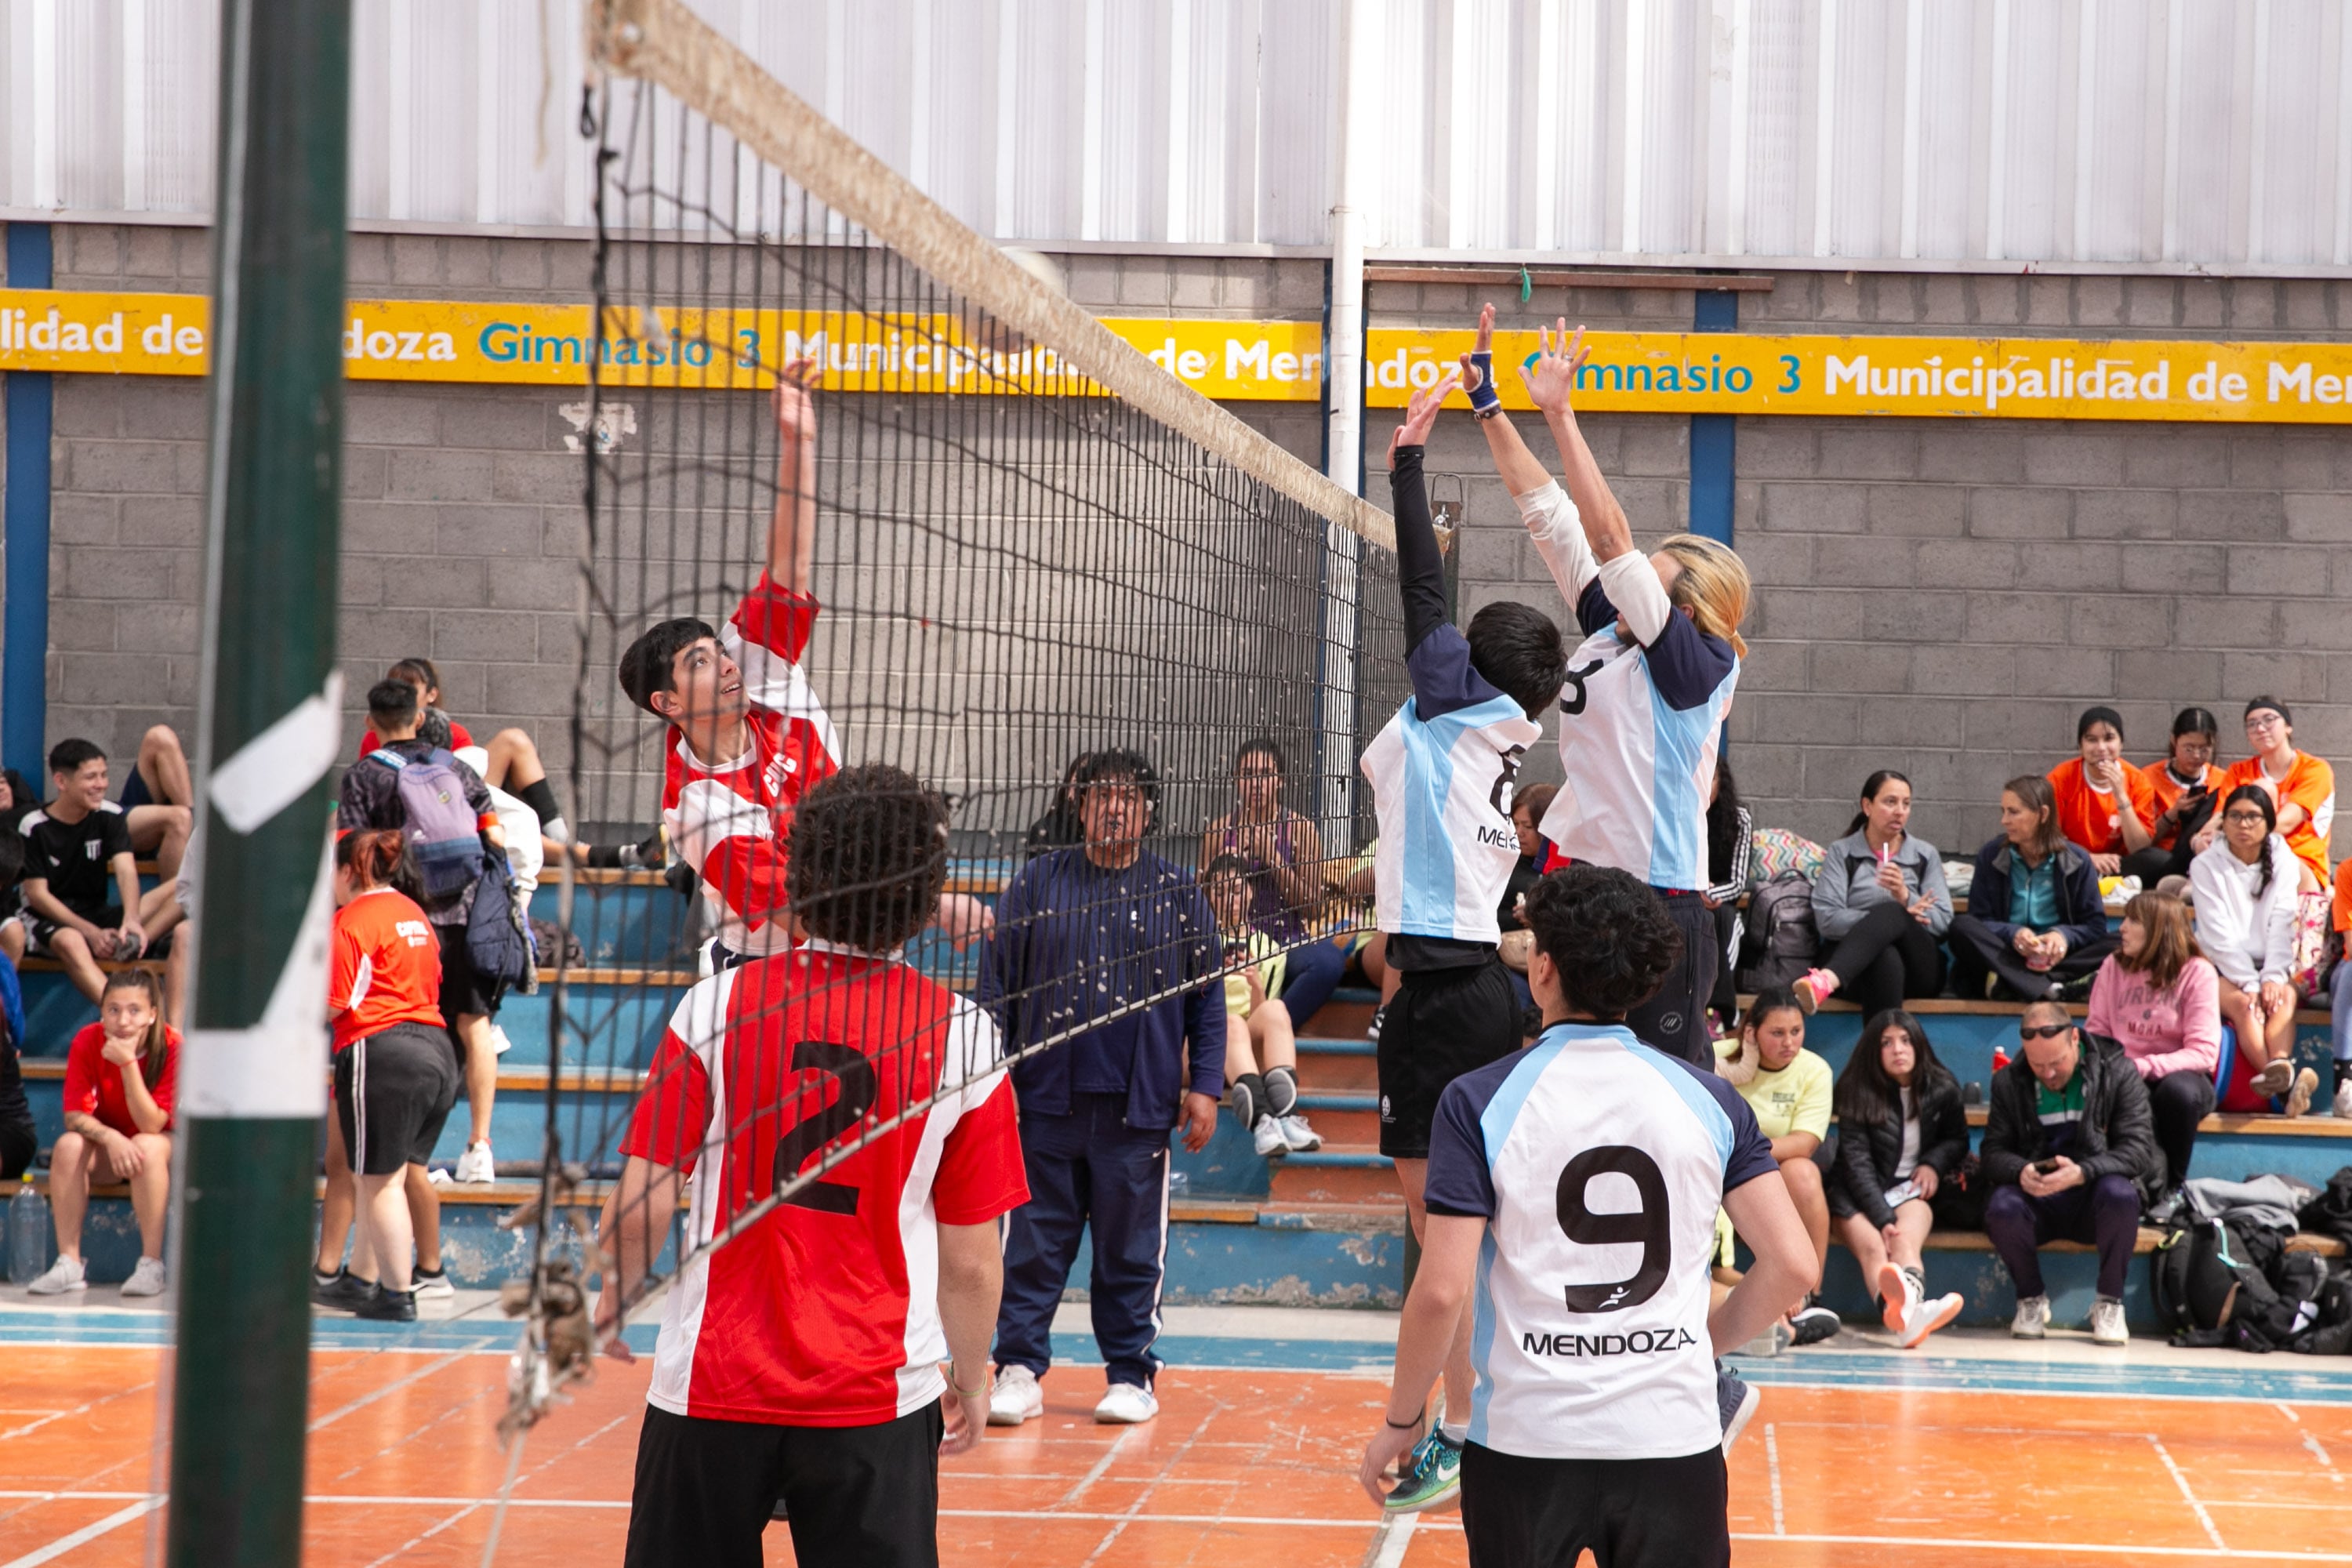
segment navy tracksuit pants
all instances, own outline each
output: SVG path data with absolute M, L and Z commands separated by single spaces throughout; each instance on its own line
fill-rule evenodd
M 1051 1328 L 1083 1233 L 1091 1228 L 1092 1268 L 1089 1285 L 1093 1330 L 1111 1382 L 1150 1387 L 1160 1363 L 1150 1351 L 1157 1337 L 1167 1228 L 1170 1131 L 1139 1131 L 1125 1125 L 1126 1094 L 1074 1094 L 1069 1115 L 1022 1114 L 1020 1131 L 1031 1201 L 1010 1213 L 995 1354 L 999 1367 L 1024 1366 L 1042 1377 L 1051 1363 Z

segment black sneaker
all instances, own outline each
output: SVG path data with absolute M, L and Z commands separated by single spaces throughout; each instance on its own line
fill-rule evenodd
M 364 1320 L 404 1322 L 415 1322 L 417 1318 L 415 1298 L 412 1292 L 396 1292 L 385 1289 L 379 1285 L 367 1301 L 354 1310 L 356 1316 Z
M 1760 1405 L 1760 1393 L 1717 1363 L 1717 1386 L 1719 1417 L 1723 1431 L 1722 1448 L 1727 1455 Z
M 1799 1347 L 1818 1343 L 1835 1336 L 1842 1329 L 1842 1320 L 1832 1311 L 1814 1301 L 1790 1316 L 1790 1321 L 1794 1333 L 1793 1343 Z
M 314 1305 L 334 1310 L 355 1312 L 373 1300 L 377 1289 L 374 1282 L 362 1280 L 351 1276 L 347 1270 L 341 1269 L 331 1279 L 323 1280 L 313 1271 L 311 1298 Z

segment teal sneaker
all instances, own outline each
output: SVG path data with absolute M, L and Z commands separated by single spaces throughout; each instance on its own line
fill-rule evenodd
M 1433 1428 L 1412 1451 L 1401 1479 L 1384 1502 L 1384 1512 L 1391 1515 L 1414 1512 L 1454 1503 L 1458 1499 L 1463 1449 Z

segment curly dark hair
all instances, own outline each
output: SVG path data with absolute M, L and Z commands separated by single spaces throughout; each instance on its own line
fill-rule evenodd
M 846 769 L 813 787 L 799 801 L 790 830 L 787 893 L 792 909 L 813 935 L 864 952 L 887 953 L 917 934 L 932 918 L 947 879 L 949 813 L 945 799 L 906 771 L 887 764 L 865 764 Z
M 1655 994 L 1683 953 L 1683 940 L 1657 893 L 1622 870 L 1579 863 L 1547 875 L 1525 894 L 1525 921 L 1538 952 L 1551 959 L 1571 1009 L 1605 1020 L 1615 1021 Z

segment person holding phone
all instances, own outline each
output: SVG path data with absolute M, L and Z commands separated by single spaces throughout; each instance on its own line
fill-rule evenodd
M 1832 1220 L 1880 1300 L 1883 1321 L 1905 1349 L 1915 1348 L 1958 1315 L 1966 1300 L 1957 1292 L 1931 1298 L 1927 1294 L 1922 1244 L 1934 1225 L 1934 1202 L 1958 1171 L 1968 1153 L 1968 1132 L 1958 1081 L 1936 1057 L 1922 1024 L 1906 1011 L 1886 1011 L 1869 1019 L 1833 1093 L 1840 1136 L 1833 1147 L 1827 1196 Z
M 2038 1247 L 2056 1239 L 2092 1243 L 2098 1253 L 2097 1291 L 2088 1328 L 2095 1343 L 2123 1345 L 2128 1339 L 2122 1298 L 2143 1207 L 2162 1196 L 2166 1164 L 2155 1139 L 2147 1090 L 2121 1046 L 2078 1032 L 2065 1006 L 2053 1000 L 2036 1000 L 2021 1016 L 2021 1052 L 1992 1079 L 1989 1123 L 1980 1146 L 1979 1177 L 1988 1186 L 1985 1230 L 2015 1283 L 2018 1299 L 2011 1331 L 2016 1338 L 2042 1339 L 2050 1321 L 2050 1306 L 2038 1258 Z
M 2208 710 L 2194 706 L 2181 710 L 2173 719 L 2167 757 L 2141 769 L 2156 814 L 2150 825 L 2151 845 L 2123 858 L 2122 874 L 2139 877 L 2145 889 L 2153 889 L 2164 876 L 2187 876 L 2190 859 L 2211 842 L 2215 827 L 2213 814 L 2224 772 L 2212 762 L 2218 749 L 2218 719 Z

